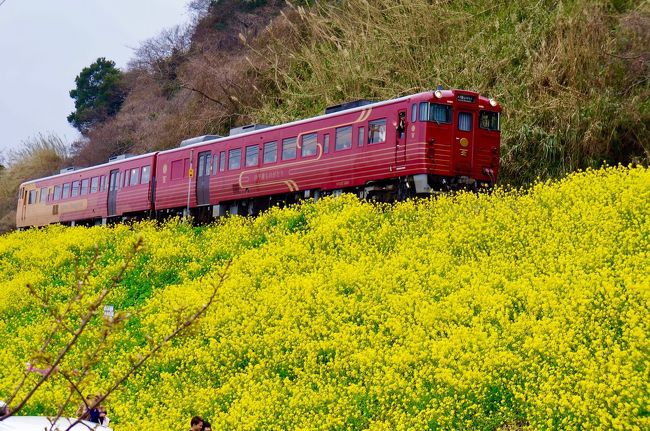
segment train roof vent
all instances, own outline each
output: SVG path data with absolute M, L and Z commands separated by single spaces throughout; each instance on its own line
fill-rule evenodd
M 374 103 L 375 102 L 365 99 L 360 99 L 353 101 L 347 102 L 336 105 L 330 106 L 325 109 L 325 114 L 328 114 L 346 110 Z
M 120 154 L 122 155 L 118 155 L 109 157 L 109 162 L 111 162 L 119 160 L 123 160 L 134 156 L 131 154 Z
M 223 136 L 217 135 L 203 135 L 197 137 L 189 138 L 184 140 L 180 143 L 179 147 L 184 147 L 190 145 L 215 139 L 221 138 Z
M 60 174 L 62 174 L 72 172 L 76 170 L 78 168 L 74 167 L 65 167 L 67 168 L 63 168 L 60 170 Z
M 243 126 L 242 126 L 230 129 L 229 136 L 231 136 L 249 132 L 266 128 L 271 127 L 271 125 L 265 124 L 251 124 Z

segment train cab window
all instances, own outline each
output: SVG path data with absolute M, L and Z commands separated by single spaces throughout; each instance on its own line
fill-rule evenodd
M 34 190 L 30 190 L 28 196 L 28 204 L 34 204 L 36 203 L 37 191 L 35 188 Z
M 139 176 L 139 168 L 132 168 L 130 172 L 130 180 L 129 182 L 130 186 L 134 186 L 138 184 Z
M 70 195 L 71 184 L 69 183 L 65 183 L 63 186 L 62 199 L 65 199 L 69 197 Z
M 335 147 L 336 150 L 342 150 L 351 148 L 352 144 L 352 126 L 346 126 L 344 127 L 336 128 Z
M 246 155 L 245 166 L 248 167 L 258 166 L 259 162 L 259 148 L 257 145 L 254 145 L 246 147 Z
M 89 188 L 89 179 L 83 179 L 81 182 L 81 189 L 80 193 L 81 195 L 85 195 L 88 194 Z
M 53 201 L 57 201 L 61 199 L 61 185 L 55 185 L 54 188 L 53 197 Z
M 46 187 L 40 189 L 39 201 L 40 203 L 44 203 L 47 202 L 48 194 L 48 188 Z
M 72 181 L 71 196 L 71 197 L 75 197 L 79 195 L 80 189 L 80 181 L 74 181 L 73 183 Z
M 317 154 L 317 134 L 315 133 L 302 136 L 301 141 L 302 139 L 301 146 L 301 157 L 307 157 L 312 156 Z
M 231 149 L 230 151 L 229 149 L 228 165 L 228 169 L 231 170 L 235 170 L 240 168 L 241 164 L 241 149 Z
M 288 160 L 296 158 L 296 138 L 288 138 L 283 140 L 282 149 L 282 160 Z
M 427 102 L 421 102 L 419 108 L 419 120 L 422 121 L 428 121 L 428 111 L 429 103 Z
M 376 120 L 370 121 L 368 126 L 369 130 L 368 135 L 368 143 L 371 144 L 383 143 L 386 139 L 386 119 Z
M 91 180 L 90 191 L 91 195 L 93 193 L 96 193 L 99 189 L 99 177 L 94 177 Z
M 141 167 L 141 175 L 140 184 L 148 184 L 150 180 L 151 169 L 149 165 L 148 165 Z
M 272 142 L 268 142 L 264 144 L 263 164 L 274 163 L 277 161 L 277 142 L 273 141 Z
M 329 133 L 324 135 L 324 146 L 323 151 L 324 153 L 328 153 L 329 149 L 330 137 Z
M 484 111 L 480 111 L 479 118 L 479 127 L 483 129 L 494 131 L 500 131 L 499 117 L 499 113 L 495 112 Z
M 413 103 L 411 107 L 411 122 L 416 122 L 417 120 L 417 104 Z
M 359 147 L 363 146 L 364 139 L 365 129 L 364 127 L 359 127 L 358 130 L 358 145 Z
M 429 109 L 429 121 L 433 121 L 437 123 L 443 123 L 447 124 L 451 123 L 452 116 L 451 111 L 451 106 L 447 105 L 440 104 L 436 104 L 432 103 Z
M 467 112 L 459 112 L 458 119 L 458 128 L 460 131 L 464 131 L 468 132 L 472 130 L 472 114 Z
M 220 154 L 219 167 L 219 171 L 221 172 L 225 171 L 226 153 L 225 151 L 221 151 Z

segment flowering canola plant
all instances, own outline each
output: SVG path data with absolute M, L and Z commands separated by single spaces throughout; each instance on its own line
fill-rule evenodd
M 144 238 L 144 247 L 122 281 L 110 293 L 107 302 L 133 315 L 103 352 L 92 381 L 93 389 L 102 392 L 111 377 L 129 369 L 132 357 L 146 351 L 148 340 L 159 340 L 172 331 L 180 315 L 203 304 L 227 261 L 232 261 L 216 301 L 201 320 L 154 357 L 106 401 L 115 431 L 188 428 L 190 416 L 200 414 L 222 430 L 529 430 L 648 430 L 650 421 L 650 170 L 619 167 L 577 173 L 557 182 L 538 183 L 526 190 L 480 194 L 464 193 L 391 205 L 375 205 L 346 196 L 269 211 L 255 219 L 232 217 L 198 229 L 176 219 L 159 226 L 152 222 L 94 228 L 53 226 L 0 236 L 0 399 L 13 390 L 30 356 L 51 324 L 51 319 L 26 288 L 27 283 L 50 299 L 54 307 L 63 307 L 75 284 L 75 268 L 84 267 L 97 247 L 101 254 L 85 288 L 93 292 L 108 284 L 138 236 Z M 68 392 L 67 384 L 55 376 L 27 405 L 25 414 L 53 414 Z M 72 366 L 88 347 L 82 344 L 66 360 Z M 76 404 L 66 413 L 73 416 Z

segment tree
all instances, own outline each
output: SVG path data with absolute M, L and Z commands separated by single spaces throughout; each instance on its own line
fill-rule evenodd
M 123 78 L 122 72 L 116 68 L 114 62 L 101 57 L 95 62 L 82 70 L 80 74 L 75 78 L 76 88 L 70 91 L 70 97 L 74 99 L 76 110 L 67 117 L 68 122 L 85 135 L 95 125 L 115 116 L 119 111 L 128 93 Z

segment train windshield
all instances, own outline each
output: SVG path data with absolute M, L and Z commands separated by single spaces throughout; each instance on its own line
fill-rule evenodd
M 494 131 L 500 131 L 500 124 L 499 113 L 495 112 L 485 111 L 480 111 L 479 124 L 480 128 L 489 130 Z
M 430 103 L 424 102 L 420 104 L 420 121 L 430 121 L 438 123 L 438 124 L 443 123 L 447 124 L 451 123 L 452 119 L 452 111 L 451 106 L 435 103 Z

